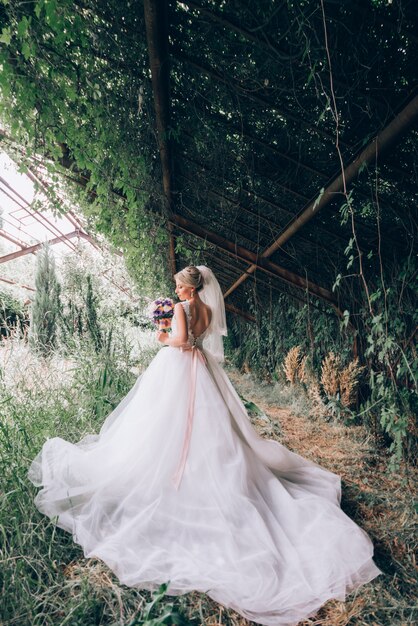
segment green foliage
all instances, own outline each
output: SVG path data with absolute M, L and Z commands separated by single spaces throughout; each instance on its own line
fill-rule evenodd
M 82 206 L 92 225 L 124 252 L 129 267 L 144 292 L 155 289 L 167 279 L 168 241 L 165 224 L 163 194 L 154 181 L 153 170 L 157 152 L 153 130 L 152 95 L 147 68 L 148 56 L 145 40 L 137 36 L 143 26 L 143 16 L 137 5 L 111 1 L 83 6 L 68 0 L 38 0 L 30 3 L 9 3 L 1 9 L 3 45 L 0 49 L 0 117 L 7 125 L 11 135 L 26 146 L 27 163 L 35 153 L 48 156 L 51 172 L 62 171 L 67 179 L 68 190 Z M 71 187 L 68 178 L 77 181 L 78 188 Z M 51 203 L 57 205 L 57 199 L 51 190 Z M 141 108 L 138 102 L 139 92 L 143 102 Z
M 417 420 L 418 412 L 418 364 L 414 342 L 414 334 L 418 321 L 418 314 L 416 308 L 416 295 L 418 291 L 416 281 L 417 268 L 411 258 L 393 280 L 390 288 L 380 287 L 370 294 L 374 310 L 380 312 L 374 315 L 364 316 L 368 323 L 365 329 L 367 344 L 365 354 L 370 372 L 370 396 L 365 403 L 364 408 L 372 418 L 377 416 L 381 427 L 390 439 L 391 465 L 395 470 L 403 459 L 411 460 L 416 459 L 418 426 Z
M 98 322 L 96 304 L 96 298 L 93 293 L 92 283 L 90 275 L 87 275 L 86 311 L 86 321 L 87 329 L 95 347 L 96 352 L 99 352 L 103 346 L 102 332 Z
M 174 609 L 174 601 L 169 602 L 164 601 L 168 587 L 168 582 L 159 587 L 159 589 L 153 593 L 151 601 L 146 604 L 142 613 L 141 616 L 136 618 L 129 623 L 129 626 L 162 626 L 166 625 L 175 626 L 173 625 L 185 626 L 191 622 L 185 619 L 181 614 Z
M 83 574 L 84 559 L 81 549 L 73 543 L 71 537 L 58 529 L 35 509 L 33 502 L 36 491 L 27 479 L 28 465 L 48 437 L 61 436 L 71 441 L 77 441 L 85 434 L 98 431 L 103 420 L 103 412 L 93 404 L 102 365 L 103 357 L 79 347 L 66 362 L 66 370 L 62 370 L 62 363 L 52 360 L 45 362 L 29 352 L 26 344 L 21 340 L 18 345 L 11 345 L 7 376 L 0 388 L 0 469 L 2 476 L 2 496 L 0 504 L 1 553 L 2 565 L 0 584 L 2 621 L 22 626 L 32 625 L 55 626 L 66 623 L 83 626 L 87 623 L 108 623 L 119 618 L 121 596 L 127 617 L 136 611 L 143 598 L 138 591 L 121 589 L 114 584 L 101 585 L 93 566 Z M 108 377 L 101 387 L 101 393 L 113 407 L 133 385 L 134 377 L 127 372 L 126 359 L 113 359 L 112 377 Z M 70 576 L 67 569 L 77 562 L 81 564 L 81 574 Z M 18 373 L 22 361 L 27 366 Z M 107 621 L 100 621 L 107 614 Z
M 50 248 L 46 245 L 38 252 L 37 259 L 37 266 L 35 280 L 36 290 L 31 313 L 31 322 L 30 339 L 32 347 L 45 356 L 50 355 L 57 345 L 57 320 L 60 309 L 60 286 L 56 276 L 54 256 Z
M 97 361 L 95 356 L 91 356 L 88 346 L 82 351 L 85 356 L 84 366 L 75 373 L 75 382 L 82 391 L 82 402 L 86 407 L 90 407 L 90 411 L 95 414 L 98 419 L 104 419 L 115 407 L 124 391 L 134 382 L 132 375 L 127 369 L 123 370 L 123 364 L 130 363 L 130 346 L 125 342 L 119 341 L 116 348 L 111 329 L 104 335 L 102 350 L 96 354 L 101 360 Z M 86 388 L 82 382 L 87 370 L 91 373 L 89 377 L 90 383 Z
M 0 388 L 0 470 L 2 477 L 2 496 L 0 500 L 0 554 L 2 565 L 0 577 L 1 617 L 5 624 L 44 626 L 84 626 L 88 624 L 136 624 L 143 626 L 192 623 L 181 618 L 179 603 L 165 597 L 165 586 L 152 596 L 147 592 L 122 586 L 105 566 L 94 559 L 85 559 L 81 549 L 71 537 L 38 512 L 33 502 L 37 490 L 29 482 L 27 476 L 28 466 L 47 438 L 57 436 L 74 442 L 86 435 L 99 431 L 104 419 L 133 386 L 136 377 L 129 370 L 137 362 L 131 357 L 132 347 L 122 340 L 121 334 L 103 336 L 103 349 L 98 355 L 90 342 L 80 342 L 64 359 L 55 353 L 47 361 L 30 351 L 24 338 L 9 338 L 5 350 L 8 367 Z
M 256 324 L 246 323 L 235 316 L 228 319 L 229 334 L 225 345 L 228 357 L 234 365 L 241 368 L 246 363 L 252 370 L 260 375 L 269 377 L 280 369 L 285 356 L 292 347 L 299 345 L 303 354 L 309 355 L 312 366 L 318 369 L 325 354 L 332 350 L 337 351 L 348 357 L 351 348 L 347 340 L 347 334 L 340 331 L 338 320 L 333 312 L 324 305 L 313 304 L 310 297 L 305 304 L 285 294 L 272 294 L 270 304 L 267 310 L 259 304 L 250 292 L 250 311 L 256 318 Z
M 26 318 L 26 311 L 23 303 L 19 301 L 6 291 L 0 290 L 0 335 L 6 336 L 10 334 L 11 328 L 15 328 L 24 322 Z
M 348 205 L 353 226 L 353 234 L 345 251 L 347 261 L 346 265 L 350 272 L 343 281 L 341 274 L 337 277 L 338 286 L 345 289 L 349 288 L 355 296 L 352 300 L 352 311 L 346 311 L 342 325 L 347 326 L 349 318 L 355 323 L 359 345 L 368 373 L 367 388 L 362 391 L 365 397 L 360 413 L 377 435 L 379 429 L 386 436 L 391 454 L 390 467 L 395 471 L 403 461 L 416 461 L 418 425 L 417 421 L 418 409 L 418 367 L 415 335 L 418 322 L 417 299 L 418 289 L 417 272 L 418 268 L 415 256 L 406 249 L 403 255 L 390 263 L 384 263 L 381 253 L 368 255 L 362 262 L 358 254 L 356 225 L 358 216 L 367 213 L 368 217 L 376 222 L 377 232 L 380 240 L 380 220 L 379 207 L 369 203 L 365 206 L 346 202 L 341 208 L 341 220 L 346 222 Z
M 355 294 L 350 307 L 345 309 L 340 320 L 325 306 L 310 302 L 305 304 L 296 302 L 289 296 L 272 294 L 268 308 L 263 307 L 248 294 L 252 314 L 256 317 L 256 324 L 249 324 L 234 317 L 229 320 L 230 333 L 226 342 L 227 356 L 234 365 L 245 370 L 249 369 L 267 379 L 281 377 L 281 364 L 290 348 L 299 345 L 319 378 L 321 362 L 330 351 L 341 356 L 341 363 L 346 363 L 353 358 L 353 340 L 365 368 L 360 389 L 362 404 L 358 409 L 342 406 L 339 397 L 326 399 L 326 409 L 329 415 L 354 421 L 360 419 L 367 423 L 376 436 L 383 433 L 390 451 L 390 469 L 397 469 L 402 461 L 415 462 L 418 436 L 418 397 L 417 393 L 418 365 L 415 334 L 418 322 L 416 303 L 418 290 L 416 259 L 408 254 L 404 260 L 380 271 L 379 258 L 374 256 L 366 268 L 369 289 L 366 295 L 359 274 L 347 276 L 339 275 L 335 288 L 348 302 L 347 293 Z M 347 267 L 359 273 L 358 259 L 355 253 L 354 237 L 346 248 Z M 345 220 L 346 204 L 343 210 Z

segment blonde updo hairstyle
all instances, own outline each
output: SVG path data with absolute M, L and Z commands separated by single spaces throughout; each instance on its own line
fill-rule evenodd
M 201 273 L 197 267 L 193 266 L 187 266 L 182 270 L 174 275 L 174 279 L 180 282 L 185 285 L 193 288 L 197 291 L 200 291 L 203 287 L 203 279 Z

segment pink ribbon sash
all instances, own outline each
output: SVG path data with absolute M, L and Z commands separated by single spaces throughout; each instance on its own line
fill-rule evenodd
M 191 360 L 191 378 L 189 399 L 188 408 L 186 427 L 182 451 L 179 463 L 173 477 L 173 482 L 176 489 L 178 489 L 183 475 L 189 449 L 192 431 L 195 401 L 196 389 L 197 363 L 199 359 L 205 366 L 207 362 L 203 353 L 199 348 L 194 345 L 191 349 L 192 353 Z

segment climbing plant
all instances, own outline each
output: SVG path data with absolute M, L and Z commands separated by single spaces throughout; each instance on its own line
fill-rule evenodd
M 135 3 L 99 2 L 75 2 L 68 0 L 37 0 L 33 2 L 3 2 L 0 6 L 1 29 L 0 65 L 1 117 L 10 136 L 24 145 L 26 163 L 30 165 L 40 154 L 49 159 L 49 167 L 53 172 L 60 168 L 67 180 L 74 179 L 78 186 L 67 188 L 82 206 L 92 225 L 125 252 L 127 263 L 143 288 L 156 288 L 166 277 L 168 245 L 164 220 L 164 205 L 159 188 L 155 186 L 154 170 L 158 171 L 146 48 L 144 38 L 132 35 L 142 24 L 142 7 Z M 128 23 L 131 35 L 127 34 Z

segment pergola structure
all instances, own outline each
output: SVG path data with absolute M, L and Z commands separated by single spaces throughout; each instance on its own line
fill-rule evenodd
M 143 0 L 163 185 L 169 218 L 173 271 L 184 260 L 175 257 L 175 238 L 183 233 L 192 248 L 198 240 L 206 242 L 205 256 L 220 278 L 227 304 L 237 311 L 246 307 L 240 294 L 249 278 L 256 276 L 258 290 L 272 286 L 299 298 L 307 292 L 341 310 L 332 286 L 337 268 L 341 266 L 348 241 L 354 237 L 358 256 L 378 249 L 390 256 L 411 243 L 416 225 L 416 204 L 418 200 L 416 166 L 411 148 L 417 138 L 418 102 L 416 60 L 418 10 L 414 2 L 405 2 L 403 24 L 386 20 L 370 2 L 318 2 L 311 22 L 327 65 L 313 88 L 302 89 L 307 70 L 293 15 L 286 3 L 270 4 L 270 12 L 261 27 L 255 6 L 252 14 L 246 3 L 223 3 L 222 8 L 209 1 L 182 0 L 174 7 L 166 0 Z M 350 202 L 363 205 L 380 203 L 381 223 L 377 225 L 367 217 L 367 209 L 351 223 Z M 385 181 L 384 189 L 370 189 L 370 177 L 361 174 L 369 168 Z M 377 37 L 388 46 L 371 58 L 366 58 Z M 395 48 L 404 47 L 404 67 L 396 67 Z M 345 225 L 341 223 L 339 208 L 346 202 L 349 215 Z M 404 213 L 402 189 L 408 197 L 410 213 Z M 399 80 L 402 72 L 409 73 L 409 82 Z M 347 47 L 348 43 L 359 51 L 355 54 Z M 315 66 L 312 60 L 312 82 L 315 78 Z
M 0 229 L 0 237 L 10 242 L 19 249 L 0 256 L 0 283 L 8 285 L 16 285 L 30 292 L 35 292 L 34 286 L 26 284 L 20 284 L 4 276 L 1 270 L 1 265 L 18 258 L 30 254 L 35 254 L 46 242 L 51 246 L 62 243 L 71 251 L 75 251 L 74 239 L 82 239 L 86 241 L 97 250 L 101 250 L 101 244 L 91 235 L 87 231 L 84 223 L 76 213 L 67 207 L 62 207 L 62 225 L 52 220 L 49 214 L 47 196 L 48 188 L 47 175 L 41 176 L 38 168 L 37 173 L 27 169 L 26 175 L 31 181 L 37 184 L 38 188 L 43 194 L 44 208 L 34 208 L 33 204 L 36 200 L 29 202 L 14 185 L 0 175 L 0 208 L 2 196 L 7 198 L 16 208 L 1 217 L 4 227 Z M 101 274 L 118 289 L 134 300 L 130 291 L 125 285 L 116 284 L 108 274 L 109 268 Z M 25 224 L 27 219 L 38 224 L 42 233 L 42 241 L 32 245 L 33 239 L 37 239 L 30 225 Z M 16 237 L 16 230 L 21 235 Z M 120 251 L 115 253 L 121 255 Z
M 76 109 L 91 95 L 90 83 L 95 75 L 113 106 L 103 112 L 107 125 L 118 119 L 114 110 L 121 112 L 115 145 L 123 132 L 132 149 L 125 158 L 144 158 L 153 182 L 142 191 L 140 178 L 131 194 L 144 191 L 144 210 L 160 212 L 161 186 L 170 239 L 170 259 L 173 272 L 188 261 L 185 248 L 212 267 L 219 278 L 228 310 L 252 320 L 248 310 L 248 293 L 253 290 L 261 303 L 275 291 L 323 308 L 333 307 L 340 316 L 349 298 L 356 298 L 355 282 L 364 268 L 372 276 L 380 273 L 380 267 L 414 251 L 417 239 L 418 165 L 416 152 L 418 109 L 418 10 L 415 0 L 406 0 L 388 5 L 384 0 L 261 0 L 255 3 L 250 0 L 148 0 L 125 7 L 109 1 L 90 0 L 75 4 L 74 13 L 88 24 L 88 42 L 54 48 L 48 34 L 41 35 L 42 49 L 49 66 L 56 67 L 60 60 L 68 64 L 66 81 L 74 87 L 66 107 Z M 90 169 L 76 156 L 86 147 L 73 136 L 71 144 L 61 143 L 60 166 L 69 170 L 67 177 L 88 188 L 88 195 L 94 200 L 96 179 L 90 180 Z M 17 50 L 15 60 L 29 81 L 44 80 L 43 67 Z M 126 198 L 111 169 L 116 212 Z M 74 67 L 82 73 L 86 64 L 89 68 L 87 87 L 80 88 Z M 340 273 L 354 276 L 340 290 L 332 289 Z M 57 128 L 64 118 L 47 102 Z M 78 46 L 88 45 L 84 63 Z M 61 79 L 59 72 L 51 84 L 56 88 Z M 110 140 L 103 151 L 115 149 Z M 102 34 L 94 40 L 96 24 Z M 348 262 L 356 269 L 346 271 Z M 147 115 L 136 114 L 143 107 Z
M 65 233 L 62 226 L 53 221 L 46 210 L 39 210 L 32 207 L 33 203 L 23 196 L 21 190 L 11 183 L 4 177 L 0 175 L 0 207 L 2 198 L 7 198 L 9 204 L 13 205 L 13 209 L 2 215 L 3 226 L 0 230 L 0 237 L 8 241 L 20 249 L 0 257 L 0 264 L 4 263 L 28 254 L 34 253 L 41 248 L 44 242 L 40 240 L 38 244 L 32 244 L 33 239 L 38 239 L 31 228 L 31 223 L 37 223 L 44 239 L 48 241 L 49 245 L 53 245 L 63 242 L 71 251 L 76 250 L 72 240 L 76 237 L 86 239 L 97 248 L 98 247 L 91 236 L 86 233 L 78 217 L 70 210 L 65 210 L 65 222 L 73 229 L 69 232 Z M 47 184 L 28 170 L 27 175 L 28 179 L 37 184 L 41 191 L 47 191 Z M 12 284 L 14 282 L 1 277 L 2 281 Z M 48 202 L 45 194 L 44 201 L 47 209 Z

